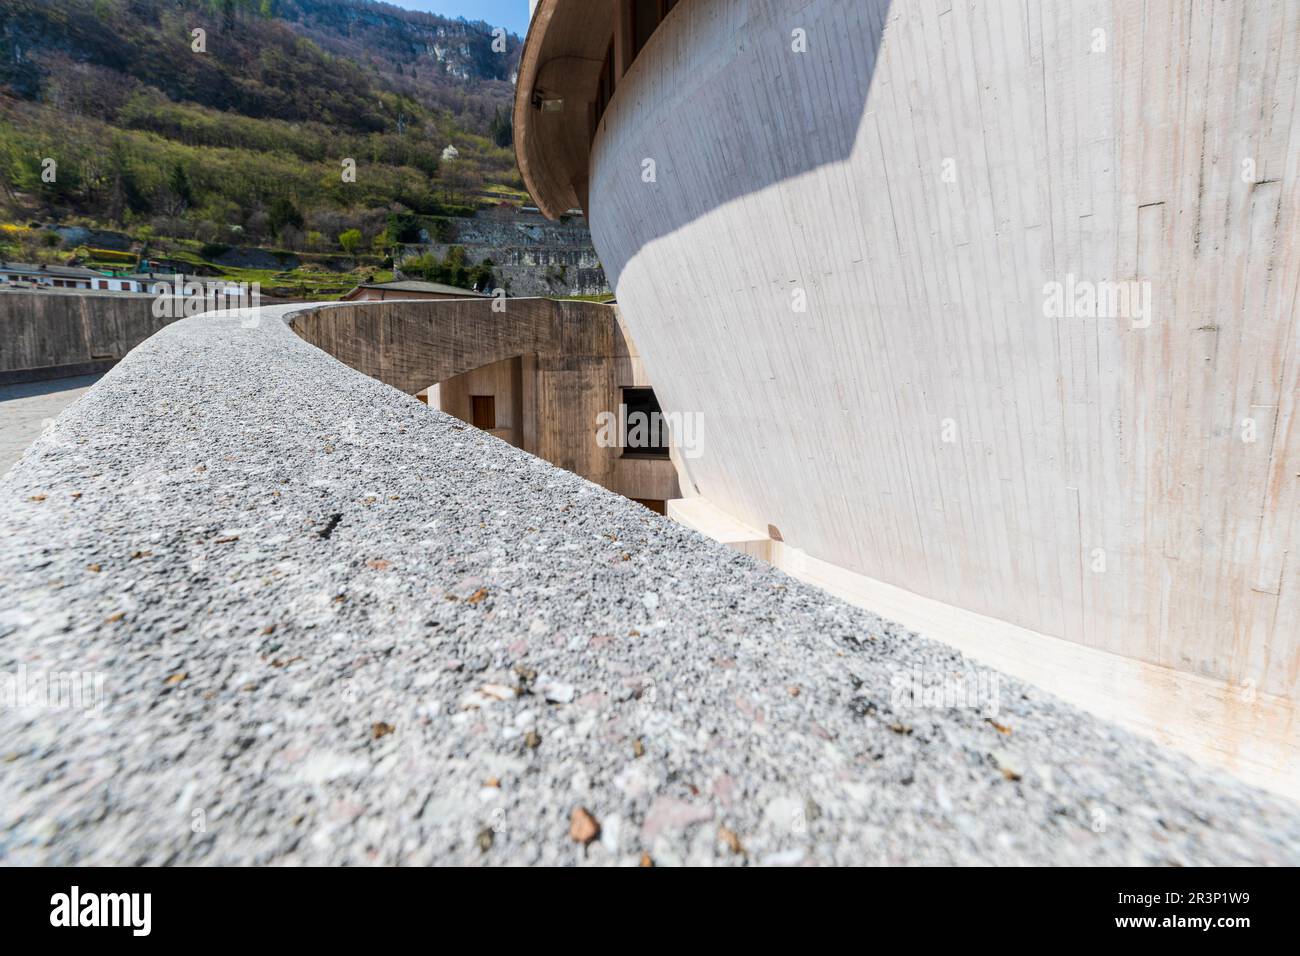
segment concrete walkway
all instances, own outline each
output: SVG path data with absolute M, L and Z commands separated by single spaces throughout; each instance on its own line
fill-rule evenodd
M 47 424 L 85 393 L 102 375 L 91 375 L 40 382 L 0 386 L 0 474 L 6 473 L 41 433 Z
M 174 323 L 136 349 L 48 431 L 0 487 L 0 675 L 21 675 L 24 699 L 0 708 L 0 859 L 12 864 L 502 864 L 1119 864 L 1300 863 L 1300 808 L 1191 762 L 763 565 L 363 376 L 299 339 L 271 311 L 257 327 L 209 315 Z

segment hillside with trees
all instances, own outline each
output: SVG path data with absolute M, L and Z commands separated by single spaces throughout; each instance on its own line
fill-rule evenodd
M 154 248 L 190 255 L 244 245 L 381 260 L 412 235 L 437 233 L 440 218 L 465 215 L 502 198 L 523 199 L 509 141 L 509 114 L 520 43 L 514 35 L 494 37 L 493 27 L 361 0 L 0 0 L 0 217 L 12 227 L 0 232 L 1 256 L 35 251 L 14 244 L 28 223 L 53 221 L 143 236 Z

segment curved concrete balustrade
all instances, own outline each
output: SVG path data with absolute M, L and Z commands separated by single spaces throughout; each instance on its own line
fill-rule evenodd
M 380 304 L 347 304 L 300 314 L 292 326 L 301 337 L 367 375 L 410 394 L 472 370 L 524 354 L 535 354 L 553 371 L 576 372 L 615 357 L 626 359 L 629 355 L 611 306 L 583 301 L 559 301 L 540 298 L 504 299 L 504 311 L 495 311 L 496 299 L 447 300 L 427 307 L 418 300 L 391 301 Z
M 56 421 L 0 485 L 0 676 L 23 675 L 25 699 L 0 706 L 0 854 L 8 863 L 636 863 L 644 853 L 665 862 L 1300 863 L 1300 809 L 1159 749 L 839 601 L 480 432 L 346 366 L 292 333 L 282 319 L 329 323 L 329 310 L 272 308 L 251 328 L 236 314 L 183 319 L 147 340 Z M 31 700 L 49 673 L 88 677 L 90 711 Z M 966 706 L 927 706 L 910 688 L 970 670 Z M 585 848 L 569 837 L 571 813 L 581 806 L 601 821 L 601 835 Z M 747 855 L 736 855 L 715 835 L 722 824 L 738 835 Z
M 143 294 L 45 288 L 39 290 L 13 289 L 0 282 L 0 384 L 39 381 L 105 372 L 127 352 L 174 319 L 153 315 L 154 297 Z
M 444 300 L 433 307 L 411 300 L 372 305 L 346 305 L 299 315 L 292 325 L 299 335 L 361 372 L 413 395 L 436 383 L 456 390 L 440 407 L 459 413 L 473 387 L 460 378 L 480 368 L 501 373 L 485 376 L 489 389 L 502 391 L 503 416 L 511 425 L 493 433 L 540 457 L 631 498 L 664 502 L 681 494 L 673 462 L 626 456 L 618 444 L 596 441 L 602 414 L 619 421 L 623 387 L 650 386 L 635 348 L 624 333 L 615 306 L 588 302 L 524 298 L 499 301 L 488 299 Z

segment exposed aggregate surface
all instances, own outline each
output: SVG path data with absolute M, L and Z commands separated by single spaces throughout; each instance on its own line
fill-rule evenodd
M 279 307 L 255 325 L 227 315 L 179 321 L 146 341 L 58 419 L 0 484 L 0 673 L 82 673 L 103 692 L 100 708 L 0 706 L 0 859 L 13 864 L 787 864 L 804 863 L 1171 864 L 1300 862 L 1300 809 L 1215 773 L 739 554 L 354 372 L 292 334 Z M 976 706 L 919 706 L 898 690 L 918 674 L 931 681 L 970 677 L 997 696 Z

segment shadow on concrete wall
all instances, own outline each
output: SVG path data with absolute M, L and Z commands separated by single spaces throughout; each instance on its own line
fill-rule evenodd
M 724 204 L 824 166 L 848 160 L 857 144 L 892 0 L 814 0 L 802 5 L 766 0 L 688 0 L 674 8 L 625 75 L 598 128 L 591 155 L 591 224 L 612 286 L 616 289 L 619 269 L 643 246 L 679 229 Z M 636 210 L 602 208 L 602 200 L 616 203 L 620 195 L 637 196 Z M 713 117 L 711 123 L 686 125 L 673 117 L 684 106 L 691 117 Z M 611 234 L 629 216 L 637 221 L 634 229 Z M 653 161 L 654 182 L 647 182 L 646 161 Z M 858 124 L 838 121 L 846 116 L 860 117 Z M 757 237 L 736 236 L 738 246 Z

